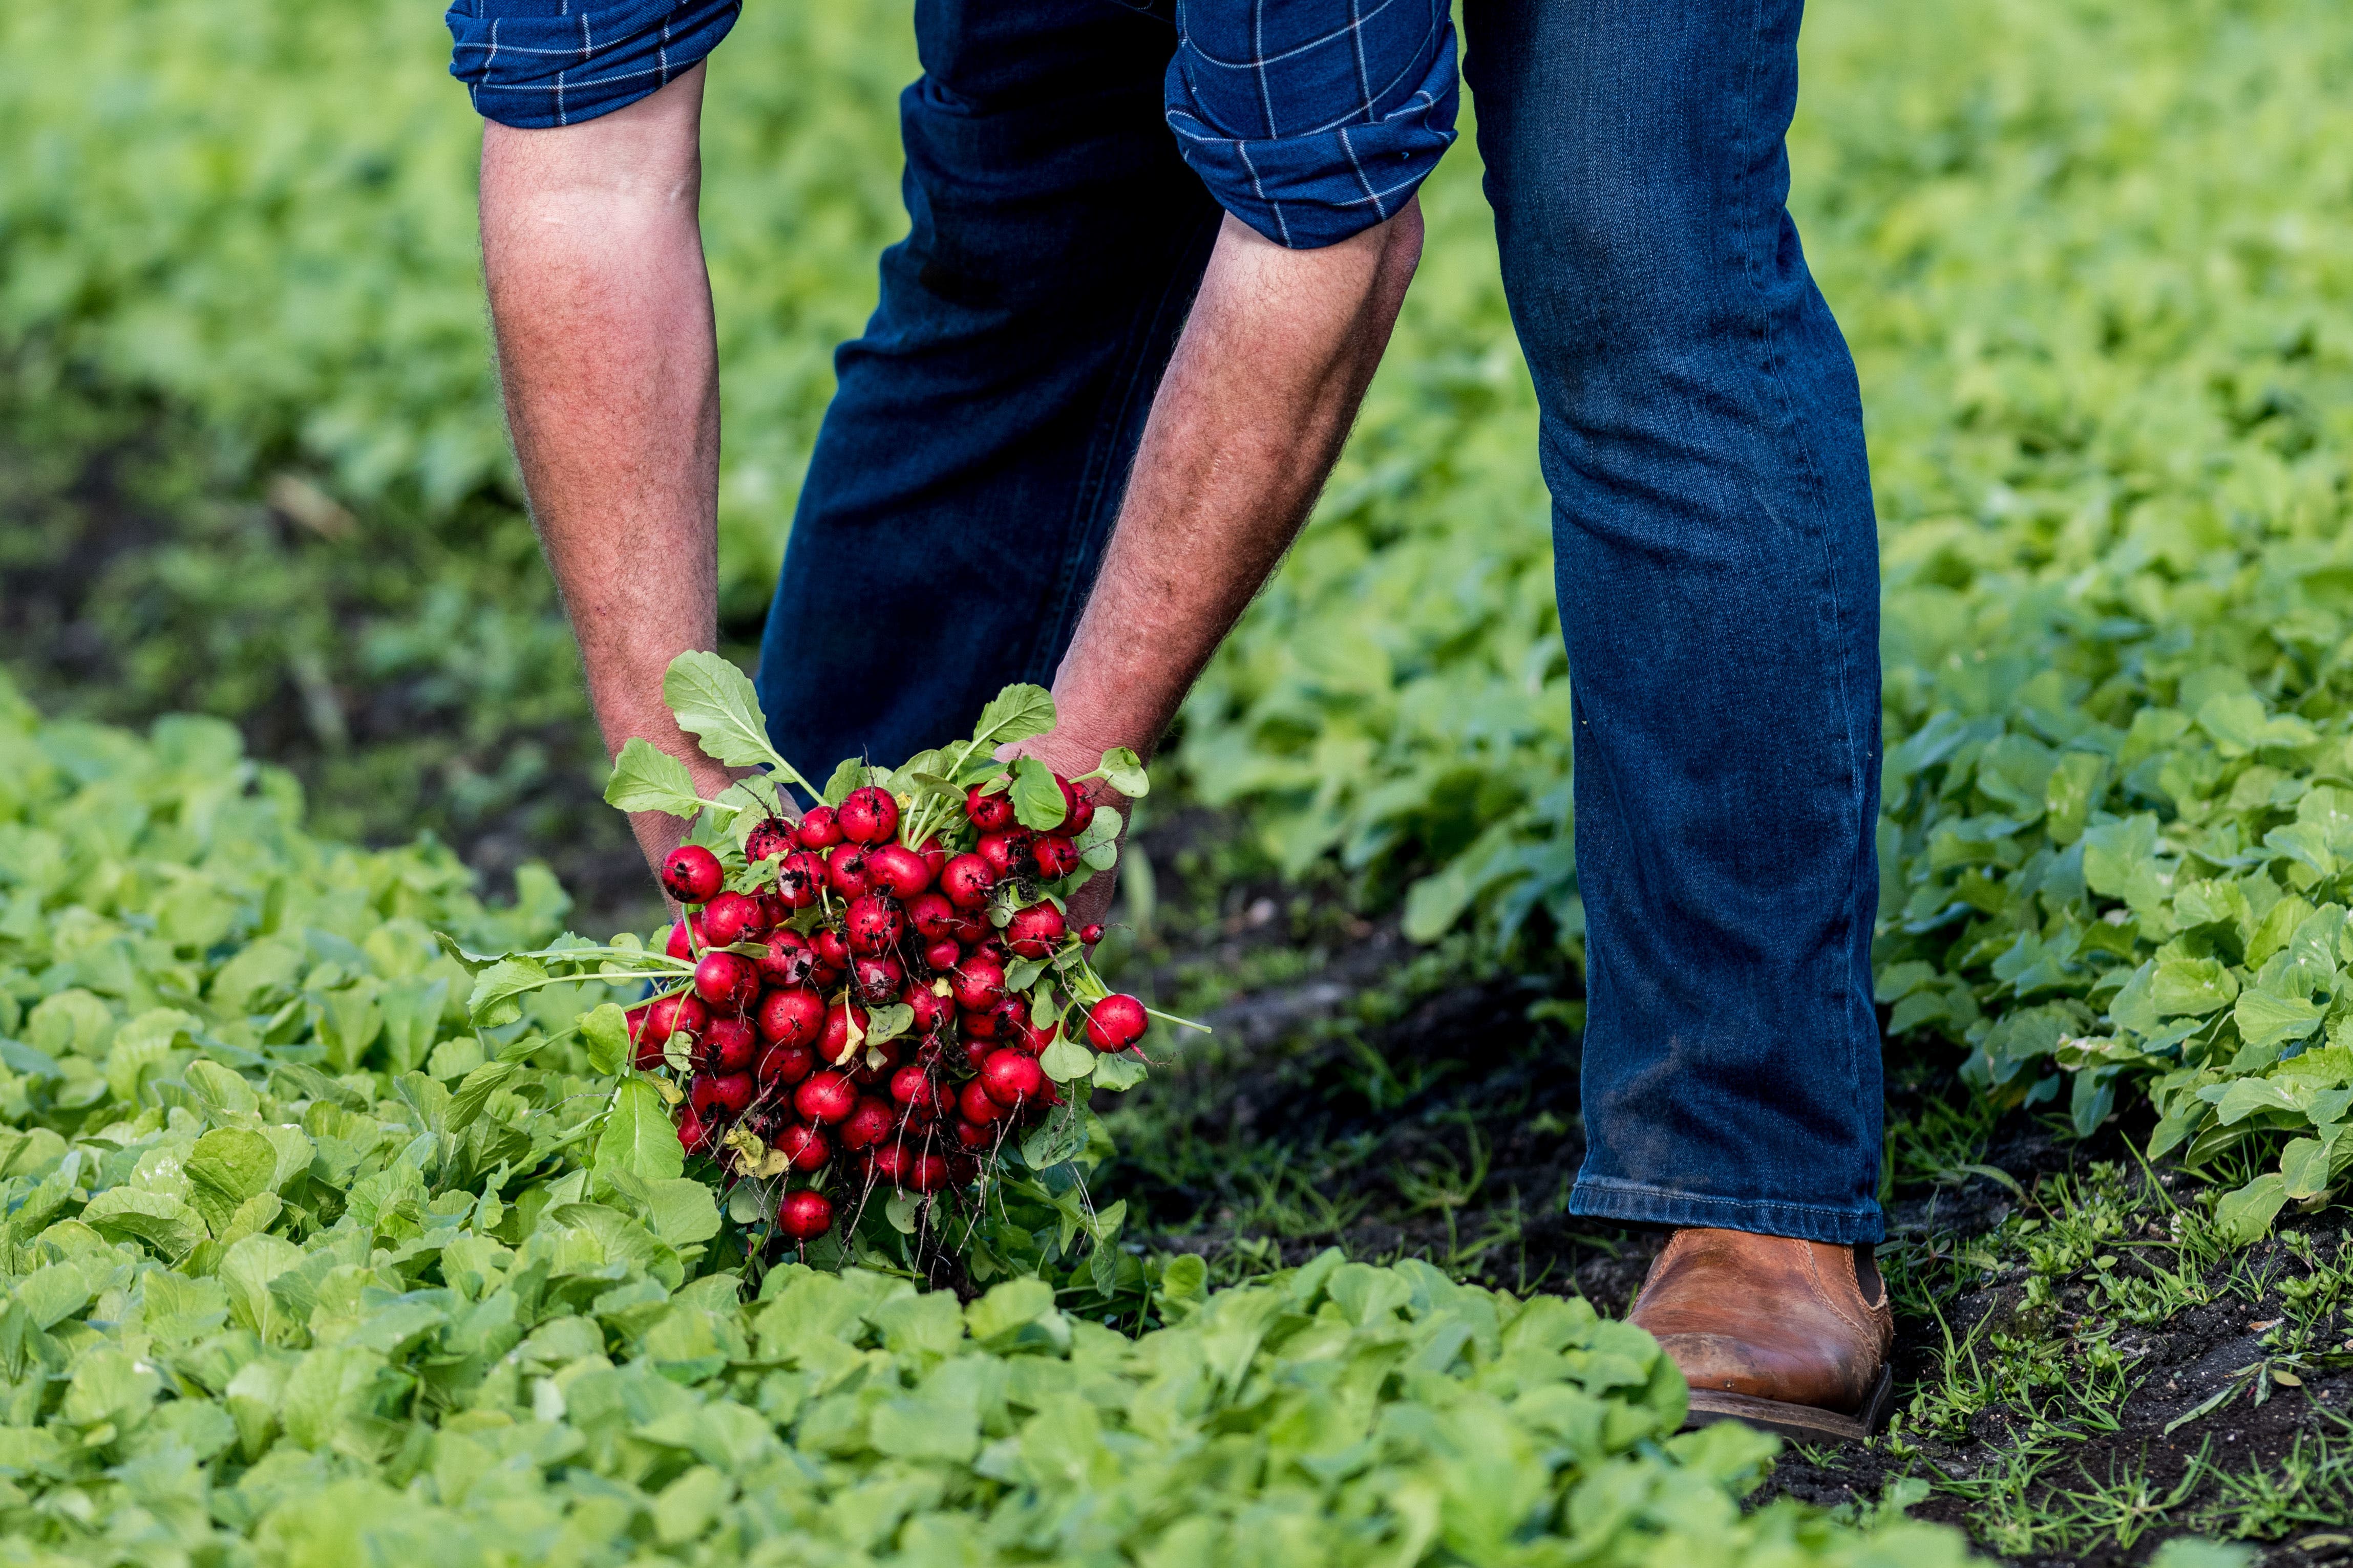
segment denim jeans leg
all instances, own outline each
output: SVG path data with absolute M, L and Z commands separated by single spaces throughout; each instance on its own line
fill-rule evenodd
M 1163 79 L 1176 37 L 1166 21 L 1099 0 L 918 0 L 915 21 L 923 76 L 902 98 L 910 236 L 883 255 L 880 304 L 862 335 L 838 353 L 839 388 L 820 429 L 763 640 L 758 684 L 777 747 L 813 781 L 852 754 L 887 764 L 967 732 L 983 704 L 1009 681 L 1049 682 L 1083 606 L 1153 397 L 1214 241 L 1220 211 L 1180 158 L 1163 117 Z
M 1842 1244 L 1880 1239 L 1881 1062 L 1870 975 L 1879 753 L 1876 539 L 1855 374 L 1841 336 L 1809 273 L 1787 205 L 1786 130 L 1795 103 L 1799 0 L 1467 0 L 1468 65 L 1510 305 L 1541 399 L 1541 463 L 1555 502 L 1557 586 L 1575 699 L 1577 850 L 1588 922 L 1588 1019 L 1581 1080 L 1588 1146 L 1571 1211 L 1630 1222 L 1717 1226 Z

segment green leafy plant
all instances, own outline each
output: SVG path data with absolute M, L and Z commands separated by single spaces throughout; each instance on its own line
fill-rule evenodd
M 881 1268 L 757 1268 L 684 1156 L 652 1079 L 613 1076 L 630 1043 L 607 997 L 637 949 L 548 941 L 565 905 L 544 877 L 524 876 L 515 906 L 486 909 L 444 849 L 358 850 L 306 835 L 290 780 L 245 759 L 224 724 L 172 718 L 145 736 L 43 720 L 0 686 L 0 1531 L 26 1561 L 50 1563 L 571 1563 L 1211 1561 L 1223 1556 L 1350 1563 L 1908 1563 L 1941 1568 L 1967 1560 L 1957 1533 L 1883 1516 L 1854 1527 L 1788 1500 L 1742 1512 L 1776 1443 L 1727 1426 L 1680 1436 L 1684 1388 L 1651 1339 L 1577 1302 L 1463 1288 L 1419 1262 L 1380 1269 L 1337 1256 L 1213 1294 L 1199 1258 L 1120 1258 L 1142 1277 L 1134 1335 L 1098 1321 L 1099 1297 L 1029 1277 L 1000 1280 L 968 1302 Z

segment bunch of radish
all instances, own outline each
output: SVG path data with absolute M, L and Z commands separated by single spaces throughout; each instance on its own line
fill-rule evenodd
M 681 766 L 639 741 L 624 749 L 607 798 L 631 810 L 697 808 L 698 832 L 661 862 L 660 882 L 684 911 L 662 942 L 669 964 L 657 994 L 627 1013 L 634 1068 L 652 1076 L 672 1104 L 681 1145 L 775 1198 L 775 1229 L 795 1245 L 816 1239 L 877 1192 L 922 1199 L 972 1191 L 994 1173 L 1008 1142 L 1062 1107 L 1073 1079 L 1117 1089 L 1139 1080 L 1150 1011 L 1135 997 L 1109 991 L 1089 962 L 1103 928 L 1070 924 L 1066 898 L 1115 863 L 1121 820 L 1100 787 L 1140 796 L 1146 781 L 1132 752 L 1112 752 L 1093 773 L 1065 779 L 1032 757 L 999 762 L 997 750 L 1052 725 L 1050 698 L 1035 687 L 1013 687 L 989 706 L 971 740 L 888 770 L 846 762 L 822 793 L 802 782 L 739 712 L 749 685 L 711 655 L 682 655 L 665 688 L 681 720 L 723 763 L 756 749 L 766 766 L 712 802 L 693 795 Z M 695 677 L 737 700 L 715 715 L 695 699 Z M 827 801 L 795 816 L 779 779 Z

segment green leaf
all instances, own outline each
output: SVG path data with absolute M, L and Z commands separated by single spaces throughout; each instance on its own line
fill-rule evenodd
M 2234 1245 L 2249 1245 L 2268 1234 L 2274 1218 L 2287 1198 L 2284 1176 L 2275 1172 L 2260 1175 L 2242 1187 L 2223 1196 L 2217 1204 L 2213 1215 L 2220 1234 Z
M 616 1003 L 605 1002 L 582 1017 L 580 1027 L 592 1070 L 607 1075 L 617 1073 L 630 1054 L 626 1011 Z
M 681 1176 L 647 1180 L 646 1225 L 662 1241 L 675 1248 L 708 1240 L 718 1233 L 721 1222 L 712 1189 L 702 1182 Z M 671 1144 L 677 1146 L 675 1132 L 670 1132 Z
M 1086 829 L 1076 837 L 1074 844 L 1081 853 L 1082 863 L 1091 870 L 1100 871 L 1111 869 L 1119 860 L 1118 837 L 1124 826 L 1122 816 L 1115 808 L 1099 805 Z
M 494 1061 L 475 1068 L 465 1076 L 450 1100 L 444 1125 L 449 1132 L 462 1131 L 480 1116 L 491 1095 L 512 1079 L 522 1069 L 514 1063 Z
M 1092 1080 L 1098 1088 L 1111 1091 L 1124 1091 L 1143 1081 L 1148 1074 L 1148 1066 L 1142 1060 L 1129 1052 L 1097 1056 L 1092 1067 Z
M 2238 979 L 2218 960 L 2174 958 L 2159 963 L 2150 980 L 2150 999 L 2159 1016 L 2204 1016 L 2231 1005 L 2239 995 Z
M 865 785 L 869 781 L 870 769 L 860 759 L 845 759 L 835 769 L 821 795 L 822 804 L 830 806 L 839 806 L 853 791 Z
M 1090 1048 L 1066 1038 L 1058 1038 L 1040 1055 L 1040 1065 L 1046 1076 L 1058 1083 L 1064 1083 L 1088 1076 L 1097 1066 L 1097 1055 Z
M 522 1016 L 519 996 L 549 982 L 547 971 L 535 960 L 520 956 L 503 958 L 478 974 L 469 1002 L 469 1014 L 477 1027 L 492 1028 L 516 1022 Z
M 972 735 L 972 745 L 976 753 L 1051 731 L 1056 721 L 1056 709 L 1051 694 L 1042 688 L 1026 683 L 1008 686 L 984 708 Z
M 208 1236 L 201 1216 L 182 1199 L 164 1193 L 116 1186 L 96 1195 L 82 1211 L 80 1221 L 111 1240 L 132 1239 L 148 1246 L 168 1261 L 178 1261 Z
M 2318 1138 L 2299 1138 L 2291 1141 L 2282 1152 L 2281 1171 L 2284 1195 L 2288 1200 L 2302 1202 L 2316 1197 L 2327 1189 L 2331 1172 L 2330 1146 Z
M 684 1169 L 684 1152 L 662 1099 L 649 1080 L 634 1075 L 620 1083 L 596 1146 L 592 1163 L 598 1172 L 617 1171 L 648 1183 L 680 1177 Z
M 654 811 L 683 818 L 693 818 L 703 807 L 687 767 L 682 762 L 639 737 L 628 740 L 615 763 L 603 795 L 607 804 L 626 812 Z
M 919 1228 L 918 1215 L 923 1199 L 913 1192 L 901 1191 L 893 1194 L 886 1203 L 884 1208 L 885 1217 L 892 1227 L 903 1235 L 913 1236 Z
M 1149 792 L 1148 773 L 1135 752 L 1127 747 L 1115 747 L 1104 752 L 1095 774 L 1122 795 L 1133 799 L 1145 797 Z
M 2306 1037 L 2318 1028 L 2327 1009 L 2303 998 L 2279 996 L 2260 989 L 2249 989 L 2240 993 L 2232 1014 L 2244 1046 L 2260 1049 Z
M 244 1202 L 271 1187 L 278 1162 L 277 1151 L 268 1137 L 258 1131 L 240 1129 L 214 1129 L 199 1137 L 183 1166 L 191 1184 L 190 1202 L 213 1233 L 221 1233 Z
M 1059 1108 L 1025 1137 L 1021 1145 L 1022 1161 L 1033 1169 L 1042 1171 L 1071 1160 L 1087 1148 L 1088 1137 L 1084 1119 L 1075 1103 Z
M 873 1009 L 868 1014 L 863 1043 L 870 1047 L 879 1045 L 902 1036 L 913 1022 L 913 1008 L 904 1004 L 893 1004 Z
M 1036 831 L 1050 831 L 1059 827 L 1067 816 L 1067 803 L 1050 768 L 1041 759 L 1025 755 L 1016 760 L 1010 797 L 1018 822 Z
M 689 650 L 673 658 L 663 679 L 663 696 L 682 729 L 697 736 L 705 753 L 723 764 L 741 767 L 768 766 L 796 784 L 803 783 L 773 747 L 752 681 L 733 663 L 711 651 Z

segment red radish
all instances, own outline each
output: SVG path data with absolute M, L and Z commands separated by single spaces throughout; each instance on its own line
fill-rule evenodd
M 922 857 L 903 845 L 885 844 L 872 848 L 868 857 L 869 880 L 902 900 L 913 899 L 930 886 L 934 874 Z
M 774 892 L 761 894 L 759 899 L 766 929 L 772 931 L 786 925 L 793 910 L 793 905 Z
M 787 929 L 773 932 L 766 940 L 765 952 L 753 961 L 764 983 L 771 985 L 791 987 L 806 985 L 810 973 L 816 966 L 816 958 L 805 938 Z
M 924 864 L 927 879 L 935 881 L 950 857 L 947 849 L 934 837 L 928 840 L 915 850 L 919 858 Z
M 936 1094 L 933 1080 L 923 1068 L 912 1064 L 899 1068 L 892 1074 L 889 1086 L 892 1098 L 901 1105 L 912 1105 L 920 1100 L 929 1102 L 936 1100 Z
M 1144 1004 L 1133 995 L 1114 994 L 1095 1004 L 1088 1012 L 1085 1032 L 1088 1041 L 1100 1052 L 1115 1052 L 1134 1046 L 1145 1036 L 1149 1021 Z
M 835 813 L 841 833 L 850 841 L 864 845 L 879 845 L 892 838 L 897 828 L 899 813 L 896 802 L 888 792 L 877 786 L 870 785 L 851 791 Z
M 833 1222 L 833 1205 L 824 1194 L 813 1190 L 804 1189 L 788 1193 L 780 1202 L 778 1212 L 778 1227 L 788 1237 L 803 1243 L 821 1236 L 831 1228 Z
M 937 1190 L 945 1184 L 947 1170 L 945 1162 L 939 1154 L 921 1153 L 907 1162 L 904 1184 L 915 1192 L 928 1194 Z
M 876 954 L 887 952 L 898 942 L 905 929 L 903 913 L 895 901 L 883 895 L 870 893 L 852 899 L 846 916 L 848 943 L 854 953 Z
M 968 789 L 965 805 L 966 816 L 983 833 L 996 831 L 1013 825 L 1015 815 L 1008 792 L 986 793 L 983 785 L 976 784 Z
M 905 911 L 908 922 L 919 936 L 928 942 L 952 940 L 956 920 L 955 907 L 944 895 L 934 891 L 921 891 L 907 900 Z
M 1007 955 L 1001 942 L 993 934 L 968 945 L 967 957 L 984 959 L 1000 965 L 1004 964 Z
M 1052 1043 L 1058 1032 L 1052 1024 L 1041 1028 L 1029 1022 L 1025 1016 L 1017 1030 L 1005 1035 L 1006 1044 L 1034 1057 L 1040 1056 Z
M 1063 939 L 1066 930 L 1065 916 L 1050 902 L 1042 901 L 1015 912 L 1005 930 L 1005 942 L 1011 952 L 1024 958 L 1041 959 L 1049 957 Z
M 761 1055 L 755 1064 L 755 1075 L 761 1085 L 780 1088 L 797 1084 L 807 1078 L 816 1067 L 816 1054 L 810 1047 L 778 1044 L 768 1047 Z
M 702 937 L 699 921 L 691 917 L 674 923 L 670 931 L 665 949 L 670 957 L 691 961 L 705 943 Z
M 851 963 L 853 954 L 842 932 L 835 927 L 819 927 L 809 938 L 811 949 L 823 967 L 838 971 L 846 971 Z
M 957 1152 L 947 1157 L 946 1167 L 949 1184 L 959 1186 L 969 1185 L 979 1177 L 980 1170 L 977 1161 L 966 1153 Z
M 1027 997 L 1008 994 L 993 1003 L 987 1012 L 993 1024 L 993 1037 L 1011 1041 L 1025 1041 L 1029 1026 L 1031 1005 Z
M 867 892 L 871 885 L 868 865 L 869 851 L 863 845 L 845 843 L 833 847 L 827 855 L 827 881 L 835 892 L 844 899 L 854 899 Z
M 753 1099 L 754 1086 L 750 1074 L 720 1074 L 705 1073 L 697 1075 L 689 1087 L 689 1103 L 706 1124 L 741 1112 Z
M 682 1149 L 690 1155 L 702 1152 L 711 1142 L 711 1133 L 690 1104 L 682 1112 L 678 1126 L 678 1134 Z
M 966 1149 L 978 1150 L 989 1148 L 995 1141 L 996 1133 L 992 1127 L 959 1119 L 954 1127 L 958 1144 Z
M 976 851 L 988 866 L 997 879 L 1001 879 L 1028 871 L 1030 868 L 1032 848 L 1037 836 L 1026 827 L 1015 826 L 987 834 L 979 839 Z
M 802 816 L 795 831 L 796 839 L 805 849 L 818 850 L 840 843 L 843 837 L 832 808 L 820 805 L 812 809 Z
M 820 890 L 827 879 L 826 861 L 814 851 L 803 850 L 787 856 L 779 867 L 776 897 L 793 909 L 806 908 L 817 901 Z
M 756 999 L 759 989 L 758 972 L 748 960 L 732 952 L 714 951 L 706 952 L 695 966 L 693 984 L 697 994 L 715 1011 L 742 1012 Z
M 882 1100 L 861 1096 L 849 1116 L 841 1122 L 838 1135 L 843 1148 L 853 1150 L 868 1147 L 889 1137 L 894 1127 L 895 1118 L 893 1107 Z
M 1002 1117 L 1006 1109 L 988 1094 L 982 1079 L 976 1078 L 966 1082 L 958 1093 L 958 1110 L 964 1120 L 978 1124 L 985 1124 Z
M 1041 878 L 1050 881 L 1059 880 L 1081 869 L 1081 856 L 1071 838 L 1060 834 L 1046 834 L 1039 837 L 1032 847 L 1032 858 Z
M 941 889 L 956 907 L 968 910 L 980 909 L 986 905 L 998 878 L 998 872 L 983 858 L 975 854 L 963 854 L 951 858 L 943 869 L 939 879 Z
M 790 988 L 768 992 L 761 1000 L 756 1016 L 760 1034 L 768 1041 L 789 1046 L 810 1046 L 822 1036 L 827 1007 L 819 994 L 805 988 Z
M 869 1163 L 875 1180 L 897 1185 L 902 1181 L 911 1160 L 910 1152 L 902 1145 L 895 1142 L 886 1142 L 875 1146 L 870 1151 Z
M 965 959 L 949 977 L 955 996 L 960 1007 L 968 1012 L 986 1009 L 1005 995 L 1005 971 L 1000 963 L 990 958 L 976 954 Z
M 939 996 L 927 986 L 916 986 L 908 991 L 905 999 L 913 1013 L 913 1032 L 920 1038 L 935 1033 L 954 1017 L 955 1008 L 951 998 Z
M 847 1118 L 855 1108 L 859 1096 L 848 1077 L 838 1071 L 828 1069 L 816 1072 L 799 1085 L 794 1095 L 794 1107 L 801 1116 L 812 1121 L 837 1123 Z
M 962 1037 L 968 1040 L 993 1040 L 997 1034 L 997 1022 L 993 1015 L 984 1012 L 964 1012 L 959 1015 L 958 1028 Z
M 659 879 L 666 892 L 682 903 L 703 903 L 721 889 L 723 870 L 715 854 L 702 846 L 688 844 L 672 850 L 662 861 Z
M 681 1033 L 693 1037 L 699 1036 L 709 1024 L 710 1015 L 702 1002 L 690 992 L 660 998 L 648 1005 L 647 1028 L 649 1037 L 657 1044 L 666 1043 L 671 1035 Z
M 828 1009 L 823 1034 L 818 1048 L 820 1053 L 828 1063 L 839 1063 L 850 1046 L 850 1026 L 853 1016 L 861 1038 L 867 1029 L 869 1019 L 865 1010 L 840 1000 L 833 1003 Z
M 1101 942 L 1105 933 L 1103 925 L 1098 923 L 1089 923 L 1080 929 L 1080 938 L 1082 944 L 1091 948 Z
M 1065 816 L 1056 830 L 1073 838 L 1083 833 L 1092 821 L 1096 807 L 1084 788 L 1057 774 L 1055 778 L 1064 798 Z
M 926 1099 L 909 1103 L 902 1108 L 904 1126 L 910 1134 L 918 1137 L 928 1136 L 929 1130 L 941 1115 L 953 1107 L 944 1107 L 937 1099 Z
M 717 1071 L 723 1074 L 742 1073 L 751 1068 L 756 1051 L 757 1035 L 752 1022 L 741 1016 L 721 1016 L 713 1019 L 702 1035 L 701 1058 Z
M 796 1171 L 812 1172 L 822 1167 L 831 1156 L 831 1146 L 825 1134 L 816 1127 L 797 1122 L 788 1124 L 779 1131 L 772 1143 Z
M 633 1042 L 642 1042 L 646 1037 L 646 1025 L 650 1013 L 651 1003 L 643 1004 L 625 1011 L 625 1022 L 628 1038 Z
M 952 938 L 943 938 L 927 944 L 923 954 L 926 965 L 934 972 L 943 973 L 955 968 L 962 961 L 965 950 Z
M 765 931 L 765 922 L 758 900 L 737 892 L 723 891 L 714 895 L 701 914 L 703 937 L 710 945 L 725 947 L 741 941 L 754 940 Z
M 1001 1106 L 1012 1108 L 1037 1095 L 1045 1079 L 1037 1059 L 1018 1050 L 1005 1049 L 991 1054 L 983 1064 L 978 1079 L 988 1097 Z
M 772 816 L 765 819 L 752 828 L 745 840 L 744 852 L 747 863 L 754 865 L 779 855 L 790 853 L 797 845 L 792 826 L 780 818 Z
M 896 1001 L 905 982 L 904 971 L 897 960 L 886 954 L 861 956 L 852 965 L 852 981 L 862 998 L 875 1005 L 887 1005 Z

